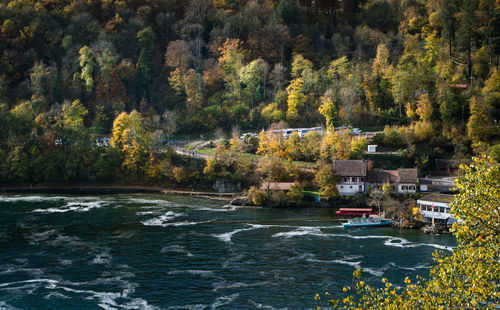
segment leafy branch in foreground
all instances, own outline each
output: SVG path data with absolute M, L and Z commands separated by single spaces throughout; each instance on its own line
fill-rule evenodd
M 437 252 L 433 255 L 438 265 L 431 269 L 429 280 L 419 280 L 414 285 L 408 277 L 404 279 L 405 287 L 396 287 L 385 278 L 382 279 L 383 287 L 375 288 L 365 283 L 362 279 L 362 269 L 355 271 L 354 276 L 355 283 L 353 287 L 344 287 L 344 292 L 355 293 L 340 300 L 329 299 L 328 304 L 335 309 L 451 309 L 497 309 L 500 305 L 500 264 L 499 260 L 500 246 L 500 167 L 485 158 L 476 158 L 471 165 L 461 167 L 463 174 L 457 181 L 457 187 L 459 191 L 451 205 L 452 211 L 460 221 L 454 224 L 452 231 L 456 237 L 459 244 L 450 256 L 445 256 Z M 322 309 L 322 304 L 318 304 L 318 309 Z M 315 300 L 321 300 L 317 294 Z

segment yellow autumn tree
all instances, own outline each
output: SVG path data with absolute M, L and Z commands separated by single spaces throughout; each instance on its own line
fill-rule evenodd
M 114 120 L 113 125 L 111 144 L 121 155 L 123 159 L 122 164 L 122 168 L 128 173 L 133 176 L 138 176 L 140 172 L 146 167 L 146 162 L 149 157 L 149 149 L 151 142 L 151 135 L 143 126 L 143 119 L 140 113 L 134 110 L 129 114 L 123 112 Z
M 304 80 L 301 78 L 297 78 L 292 80 L 290 84 L 287 88 L 288 96 L 287 102 L 288 106 L 288 109 L 286 114 L 287 120 L 292 121 L 297 121 L 299 118 L 299 113 L 302 107 L 305 105 L 306 97 L 304 93 Z

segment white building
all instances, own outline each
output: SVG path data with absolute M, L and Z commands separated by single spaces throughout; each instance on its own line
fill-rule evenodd
M 367 162 L 362 160 L 335 160 L 333 165 L 334 165 L 335 176 L 339 179 L 336 186 L 340 195 L 348 196 L 352 196 L 359 193 L 363 193 L 365 190 L 365 179 L 367 175 Z
M 454 200 L 454 196 L 445 194 L 432 193 L 416 201 L 419 206 L 423 221 L 429 223 L 435 224 L 450 225 L 457 221 L 451 212 L 450 203 Z
M 281 129 L 268 131 L 268 133 L 282 134 L 285 139 L 288 139 L 295 132 L 302 138 L 306 135 L 311 132 L 317 132 L 321 134 L 324 132 L 324 128 L 320 127 L 313 127 L 311 128 L 295 128 Z

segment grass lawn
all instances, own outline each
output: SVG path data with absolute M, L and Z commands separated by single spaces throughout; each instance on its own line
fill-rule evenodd
M 312 196 L 320 196 L 320 192 L 316 191 L 303 191 L 304 196 L 305 195 Z

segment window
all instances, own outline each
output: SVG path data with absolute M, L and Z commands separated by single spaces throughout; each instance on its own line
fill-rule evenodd
M 444 207 L 439 207 L 439 211 L 440 213 L 444 213 L 445 211 L 444 212 Z
M 340 186 L 341 189 L 343 189 L 343 186 Z
M 359 179 L 361 179 L 361 182 L 364 182 L 364 178 L 363 177 Z
M 410 186 L 409 187 L 410 190 L 415 190 L 415 186 L 412 185 Z
M 352 186 L 350 186 L 350 189 L 352 189 Z

